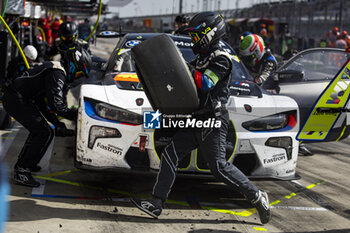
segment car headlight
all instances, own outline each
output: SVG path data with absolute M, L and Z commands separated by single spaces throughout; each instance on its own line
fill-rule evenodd
M 121 134 L 119 130 L 118 129 L 100 126 L 92 126 L 90 129 L 89 135 L 88 148 L 92 149 L 95 142 L 97 138 L 120 138 L 121 136 Z
M 139 114 L 117 107 L 104 103 L 99 103 L 95 105 L 95 110 L 97 115 L 103 118 L 115 121 L 127 123 L 132 124 L 142 124 L 143 122 L 143 117 Z
M 242 123 L 242 127 L 250 131 L 269 131 L 282 129 L 289 125 L 292 129 L 296 124 L 295 111 L 291 111 L 293 112 L 288 112 L 276 114 L 249 121 L 245 122 Z
M 94 118 L 94 114 L 101 118 L 107 119 L 113 121 L 130 124 L 137 125 L 139 125 L 143 123 L 143 119 L 142 115 L 136 113 L 122 108 L 118 107 L 89 98 L 84 98 L 85 103 L 85 107 L 87 112 L 87 115 Z

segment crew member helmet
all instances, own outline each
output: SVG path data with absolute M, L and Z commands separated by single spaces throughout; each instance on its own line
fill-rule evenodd
M 253 66 L 259 62 L 262 58 L 266 51 L 265 46 L 263 39 L 259 36 L 255 34 L 251 34 L 251 35 L 246 36 L 240 44 L 239 49 L 239 53 L 244 63 L 250 66 Z
M 36 59 L 38 55 L 37 49 L 33 46 L 31 45 L 27 45 L 23 50 L 24 55 L 32 61 L 36 60 Z
M 190 20 L 190 18 L 186 15 L 178 15 L 177 17 L 176 15 L 175 22 L 178 24 L 184 24 L 189 22 Z
M 213 44 L 218 43 L 221 38 L 225 35 L 225 25 L 223 17 L 219 14 L 215 12 L 203 12 L 197 14 L 190 20 L 187 31 L 191 37 L 193 44 L 192 50 L 196 54 L 207 51 Z
M 248 31 L 244 31 L 246 32 L 243 32 L 240 38 L 240 42 L 241 41 L 247 36 L 252 34 L 252 33 Z
M 72 22 L 67 21 L 63 23 L 62 23 L 59 28 L 59 34 L 61 39 L 65 42 L 70 43 L 74 42 L 76 38 L 78 33 L 78 29 L 76 24 Z
M 348 35 L 347 32 L 348 31 L 343 30 L 345 31 L 342 31 L 341 35 L 343 39 L 346 39 Z

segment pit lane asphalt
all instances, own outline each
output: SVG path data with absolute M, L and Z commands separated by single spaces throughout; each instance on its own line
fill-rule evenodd
M 16 184 L 10 178 L 11 192 L 9 197 L 10 211 L 6 232 L 12 233 L 23 232 L 183 232 L 256 232 L 260 231 L 275 232 L 350 232 L 350 159 L 348 154 L 350 138 L 340 142 L 315 144 L 309 147 L 316 155 L 308 157 L 300 156 L 298 160 L 297 171 L 302 177 L 299 181 L 253 181 L 258 187 L 267 191 L 272 205 L 272 222 L 261 226 L 258 217 L 250 205 L 238 193 L 231 190 L 221 183 L 211 179 L 201 179 L 178 177 L 163 213 L 158 220 L 152 219 L 134 207 L 129 201 L 129 195 L 147 196 L 151 191 L 155 176 L 148 174 L 134 174 L 90 172 L 75 169 L 73 165 L 73 137 L 56 138 L 41 163 L 45 170 L 36 176 L 43 184 L 38 188 L 28 188 Z M 12 167 L 27 135 L 27 131 L 16 123 L 13 129 L 8 131 L 0 131 L 4 158 L 7 164 Z M 12 168 L 8 172 L 12 178 Z
M 134 207 L 129 201 L 129 195 L 145 196 L 151 192 L 155 175 L 143 174 L 89 172 L 75 169 L 73 165 L 73 151 L 74 137 L 63 138 L 55 137 L 53 143 L 41 163 L 43 170 L 37 177 L 43 185 L 34 189 L 17 185 L 10 178 L 11 192 L 9 196 L 10 212 L 5 233 L 32 232 L 38 233 L 55 232 L 155 232 L 257 232 L 261 231 L 270 232 L 350 232 L 350 139 L 339 142 L 313 144 L 308 146 L 316 155 L 308 157 L 299 156 L 297 170 L 302 178 L 297 181 L 253 181 L 258 187 L 267 191 L 272 205 L 272 219 L 270 223 L 261 226 L 258 217 L 249 203 L 245 201 L 241 195 L 231 190 L 221 183 L 210 180 L 179 177 L 176 181 L 172 192 L 159 220 L 152 219 Z M 8 176 L 13 177 L 12 168 L 28 133 L 16 122 L 11 130 L 1 131 L 1 155 L 9 166 Z

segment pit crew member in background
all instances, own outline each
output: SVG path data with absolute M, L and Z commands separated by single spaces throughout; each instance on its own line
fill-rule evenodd
M 83 48 L 90 53 L 89 46 L 89 44 L 85 41 L 81 39 L 77 38 L 78 34 L 78 29 L 76 24 L 72 22 L 67 21 L 63 23 L 62 23 L 59 28 L 59 38 L 58 38 L 53 42 L 53 46 L 49 48 L 47 55 L 50 59 L 59 53 L 61 55 L 61 59 L 65 62 L 65 64 L 69 65 L 69 60 L 68 56 L 70 53 L 70 49 L 75 48 L 73 47 Z
M 84 40 L 90 35 L 91 31 L 91 27 L 89 18 L 87 18 L 83 21 L 85 22 L 78 25 L 78 37 L 83 40 Z
M 333 48 L 336 47 L 336 41 L 339 35 L 339 31 L 338 27 L 334 27 L 332 30 L 327 33 L 326 32 L 325 38 L 327 42 L 329 47 Z
M 54 42 L 59 35 L 60 22 L 60 18 L 57 16 L 56 16 L 53 22 L 52 21 L 50 28 L 51 26 L 51 35 L 52 41 L 54 44 Z
M 32 177 L 31 172 L 40 169 L 37 165 L 44 155 L 54 136 L 54 132 L 46 120 L 52 121 L 55 126 L 61 128 L 65 126 L 59 124 L 52 116 L 53 112 L 69 120 L 76 121 L 77 117 L 77 110 L 72 110 L 67 107 L 65 94 L 67 90 L 67 83 L 75 80 L 67 80 L 67 74 L 78 78 L 88 74 L 91 64 L 91 59 L 89 53 L 82 49 L 71 50 L 71 57 L 75 56 L 74 68 L 68 69 L 64 69 L 60 62 L 45 62 L 40 65 L 35 66 L 26 71 L 20 76 L 15 78 L 4 90 L 3 101 L 3 105 L 6 111 L 29 131 L 28 137 L 20 153 L 14 168 L 14 180 L 22 185 L 33 187 L 37 187 L 41 185 Z M 51 109 L 51 115 L 48 113 Z M 46 109 L 41 106 L 45 105 Z M 46 98 L 47 104 L 45 102 Z
M 239 49 L 239 55 L 244 63 L 247 67 L 251 74 L 255 78 L 255 82 L 259 85 L 263 84 L 277 68 L 277 61 L 270 51 L 265 48 L 264 42 L 261 37 L 255 34 L 252 34 L 247 36 L 241 41 Z M 313 154 L 302 142 L 299 146 L 299 152 L 303 155 L 313 155 Z M 279 87 L 274 88 L 268 88 L 266 89 L 274 92 L 274 93 L 279 91 Z M 265 86 L 268 87 L 268 85 Z
M 16 77 L 20 76 L 26 69 L 26 67 L 22 57 L 20 56 L 18 56 L 10 61 L 7 68 L 7 79 L 12 80 Z M 27 45 L 23 50 L 23 52 L 30 66 L 32 66 L 38 55 L 38 53 L 35 47 L 31 45 Z
M 245 37 L 241 42 L 239 48 L 239 55 L 258 85 L 261 85 L 277 68 L 277 61 L 272 54 L 270 50 L 266 49 L 263 39 L 259 36 L 255 34 L 252 34 Z
M 188 36 L 188 32 L 187 34 L 186 30 L 188 27 L 188 26 L 190 19 L 187 15 L 180 15 L 176 16 L 174 24 L 175 30 L 174 35 L 184 35 Z
M 339 35 L 335 43 L 337 45 L 334 47 L 342 49 L 346 49 L 348 48 L 347 43 L 343 35 Z
M 144 200 L 134 197 L 130 199 L 138 208 L 157 219 L 161 213 L 164 203 L 168 197 L 176 177 L 177 166 L 179 161 L 189 152 L 196 148 L 200 148 L 204 153 L 205 158 L 209 165 L 211 171 L 216 178 L 223 181 L 229 186 L 243 194 L 257 209 L 262 223 L 267 223 L 270 219 L 270 208 L 267 193 L 260 190 L 250 182 L 250 181 L 239 169 L 232 164 L 227 162 L 225 158 L 226 154 L 226 138 L 228 130 L 229 119 L 228 112 L 224 105 L 228 102 L 229 92 L 228 88 L 232 66 L 231 56 L 220 47 L 220 39 L 225 35 L 225 24 L 222 16 L 214 12 L 203 12 L 194 16 L 190 21 L 188 31 L 194 45 L 192 48 L 197 57 L 189 66 L 197 87 L 199 89 L 200 107 L 198 111 L 194 113 L 194 118 L 203 120 L 214 117 L 222 123 L 220 128 L 184 129 L 179 129 L 168 146 L 164 150 L 161 156 L 161 163 L 157 178 L 152 193 L 154 199 Z

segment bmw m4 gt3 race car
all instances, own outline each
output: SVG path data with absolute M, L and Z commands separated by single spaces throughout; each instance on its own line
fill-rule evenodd
M 105 67 L 103 76 L 99 82 L 94 84 L 85 84 L 81 86 L 78 121 L 75 166 L 82 169 L 99 170 L 145 170 L 150 171 L 159 169 L 160 161 L 160 156 L 164 147 L 170 142 L 174 130 L 168 129 L 145 129 L 144 122 L 147 111 L 155 112 L 153 116 L 156 120 L 158 112 L 153 109 L 143 90 L 136 73 L 130 50 L 135 46 L 145 40 L 160 34 L 127 34 L 119 40 Z M 295 172 L 298 153 L 298 143 L 295 138 L 299 128 L 299 115 L 297 103 L 289 97 L 269 94 L 256 85 L 244 66 L 234 52 L 223 42 L 221 45 L 232 55 L 233 64 L 232 71 L 232 79 L 230 85 L 230 97 L 227 106 L 231 122 L 227 139 L 227 160 L 233 163 L 251 178 L 272 178 L 284 180 L 295 179 L 297 176 Z M 206 163 L 200 151 L 194 149 L 186 158 L 179 162 L 179 172 L 190 174 L 210 174 Z M 191 61 L 195 57 L 191 49 L 192 43 L 190 38 L 170 35 L 186 61 Z M 187 92 L 185 86 L 183 92 Z

